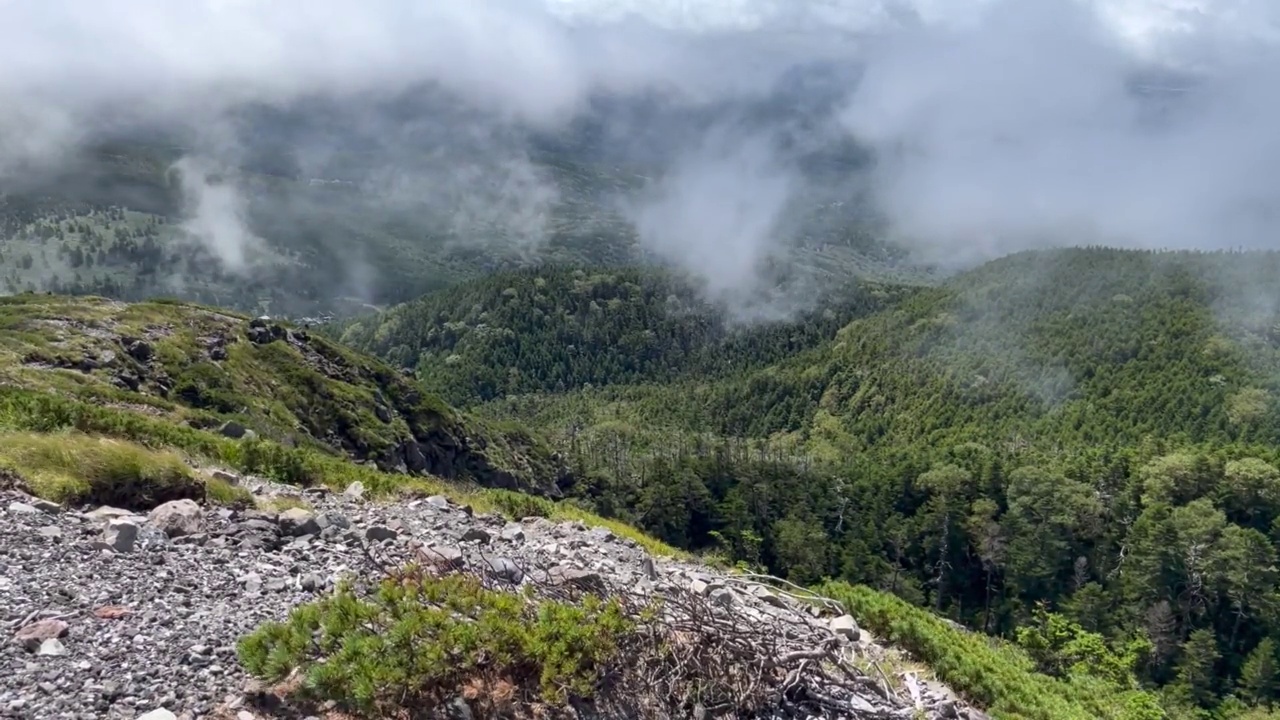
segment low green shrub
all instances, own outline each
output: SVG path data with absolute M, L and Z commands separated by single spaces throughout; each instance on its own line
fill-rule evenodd
M 240 662 L 253 675 L 270 682 L 282 681 L 297 667 L 303 676 L 301 695 L 316 701 L 336 701 L 341 708 L 372 717 L 395 717 L 441 706 L 459 696 L 465 688 L 485 688 L 484 701 L 493 703 L 538 701 L 559 705 L 575 698 L 591 698 L 610 669 L 625 661 L 619 650 L 636 627 L 618 603 L 589 596 L 574 604 L 488 590 L 475 577 L 460 574 L 435 577 L 411 571 L 382 581 L 375 593 L 363 598 L 345 584 L 334 595 L 294 609 L 285 622 L 265 624 L 241 640 L 237 649 Z
M 1061 679 L 1038 673 L 1035 662 L 1023 650 L 987 636 L 958 629 L 940 617 L 889 594 L 834 581 L 820 588 L 823 595 L 838 601 L 866 627 L 929 666 L 943 682 L 1001 720 L 1161 720 L 1167 716 L 1155 695 L 1137 688 L 1131 680 L 1125 682 L 1079 673 Z

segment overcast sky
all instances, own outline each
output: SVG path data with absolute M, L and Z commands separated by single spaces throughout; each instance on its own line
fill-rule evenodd
M 795 63 L 825 59 L 858 60 L 867 68 L 861 82 L 848 78 L 848 92 L 830 126 L 876 149 L 875 195 L 897 238 L 933 258 L 978 259 L 1034 245 L 1092 241 L 1139 247 L 1276 246 L 1280 198 L 1280 58 L 1275 50 L 1280 3 L 1264 0 L 566 0 L 0 0 L 0 170 L 59 155 L 102 117 L 176 118 L 212 126 L 227 106 L 248 99 L 282 103 L 307 94 L 347 95 L 398 90 L 433 81 L 496 113 L 543 128 L 561 127 L 594 91 L 670 90 L 696 101 L 764 89 Z M 724 242 L 754 251 L 771 241 L 773 214 L 797 185 L 758 137 L 735 138 L 718 129 L 712 151 L 696 148 L 651 195 L 659 205 L 637 211 L 655 246 L 670 254 L 698 242 L 697 257 L 711 257 Z M 1125 90 L 1132 70 L 1145 63 L 1159 63 L 1204 75 L 1200 89 L 1176 96 L 1158 113 Z

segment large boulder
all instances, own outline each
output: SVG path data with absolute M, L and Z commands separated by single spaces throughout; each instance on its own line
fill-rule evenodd
M 167 502 L 153 509 L 148 517 L 148 522 L 154 527 L 164 532 L 168 537 L 172 538 L 204 532 L 205 522 L 203 510 L 194 500 L 182 499 Z

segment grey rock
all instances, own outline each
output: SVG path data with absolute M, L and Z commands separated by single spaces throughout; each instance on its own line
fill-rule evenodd
M 312 512 L 302 508 L 290 508 L 280 513 L 277 520 L 280 530 L 286 535 L 299 536 L 319 533 L 321 529 Z
M 236 486 L 240 485 L 241 481 L 241 476 L 223 470 L 215 469 L 210 472 L 210 476 L 216 480 L 217 480 Z
M 117 518 L 109 522 L 104 532 L 103 539 L 115 552 L 127 553 L 132 551 L 139 535 L 140 527 L 134 520 L 126 518 Z
M 172 544 L 179 545 L 186 545 L 203 546 L 208 542 L 209 536 L 204 533 L 196 533 L 175 538 Z
M 524 529 L 519 523 L 510 523 L 502 529 L 500 536 L 503 540 L 509 542 L 523 542 L 526 538 Z
M 136 339 L 127 342 L 125 349 L 131 357 L 141 362 L 147 362 L 154 354 L 154 349 L 152 345 L 144 340 Z
M 342 494 L 347 498 L 353 500 L 359 500 L 363 499 L 365 492 L 365 487 L 361 482 L 356 481 L 349 484 Z
M 658 577 L 658 573 L 654 562 L 652 558 L 645 556 L 641 563 L 641 569 L 646 579 L 652 582 L 657 581 Z
M 516 562 L 508 558 L 498 558 L 491 561 L 486 569 L 488 573 L 494 578 L 514 584 L 520 583 L 523 579 L 524 573 Z
M 491 535 L 486 531 L 480 528 L 474 527 L 466 529 L 459 539 L 464 542 L 473 542 L 488 543 L 491 539 Z
M 241 423 L 234 421 L 228 421 L 218 428 L 218 432 L 225 437 L 233 439 L 242 439 L 249 435 L 250 431 Z
M 426 502 L 430 505 L 438 509 L 449 509 L 451 506 L 451 502 L 447 497 L 436 495 L 427 498 Z
M 860 636 L 860 631 L 853 617 L 846 614 L 830 620 L 828 626 L 833 633 L 850 641 L 857 641 Z
M 371 525 L 366 530 L 365 535 L 368 540 L 378 542 L 395 539 L 398 535 L 396 531 L 383 525 Z
M 64 509 L 62 505 L 51 501 L 38 498 L 31 499 L 31 504 L 44 513 L 54 515 L 61 513 Z
M 586 590 L 604 590 L 604 580 L 600 573 L 576 568 L 561 566 L 555 566 L 548 571 L 549 581 L 556 585 L 571 585 Z
M 8 512 L 15 515 L 34 515 L 40 512 L 35 506 L 24 502 L 15 501 L 8 504 Z
M 412 439 L 404 442 L 401 448 L 401 453 L 408 471 L 414 473 L 421 473 L 428 470 L 428 463 L 419 443 Z
M 259 592 L 262 587 L 262 578 L 260 574 L 255 572 L 250 572 L 239 578 L 239 582 L 244 586 L 246 592 L 255 593 Z
M 135 515 L 130 511 L 110 506 L 101 506 L 93 510 L 85 513 L 85 517 L 94 520 L 108 521 L 112 519 L 130 517 Z
M 460 567 L 464 564 L 464 556 L 460 549 L 454 547 L 444 546 L 428 546 L 420 550 L 420 553 L 427 562 L 453 568 Z
M 37 532 L 40 536 L 51 539 L 60 539 L 62 536 L 62 531 L 57 525 L 52 525 L 39 528 Z
M 351 527 L 351 522 L 347 516 L 338 512 L 329 511 L 316 515 L 316 522 L 322 530 L 333 528 L 341 530 L 347 529 Z
M 148 522 L 171 538 L 203 532 L 205 524 L 204 511 L 195 501 L 188 499 L 181 499 L 163 503 L 152 510 L 148 516 Z
M 732 608 L 736 603 L 736 599 L 732 591 L 723 587 L 717 587 L 709 592 L 707 596 L 710 601 L 715 605 L 727 609 Z
M 159 708 L 138 716 L 135 720 L 178 720 L 176 715 L 168 710 L 163 708 Z
M 786 601 L 780 596 L 769 588 L 763 585 L 756 585 L 751 588 L 753 597 L 765 604 L 778 608 L 788 608 Z

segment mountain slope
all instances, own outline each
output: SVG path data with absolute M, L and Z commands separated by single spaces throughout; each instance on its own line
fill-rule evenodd
M 583 387 L 645 382 L 667 382 L 684 376 L 715 377 L 765 365 L 824 343 L 843 324 L 892 304 L 906 289 L 870 282 L 850 285 L 828 295 L 819 309 L 805 311 L 798 319 L 736 322 L 727 306 L 706 302 L 693 281 L 654 269 L 624 268 L 614 270 L 544 267 L 488 276 L 333 328 L 343 342 L 414 370 L 427 386 L 455 403 L 487 401 L 503 395 L 571 390 Z
M 254 320 L 208 308 L 165 302 L 130 304 L 102 299 L 23 294 L 0 299 L 0 392 L 11 398 L 30 397 L 33 391 L 50 392 L 75 403 L 104 406 L 198 430 L 213 430 L 235 438 L 250 432 L 271 443 L 370 463 L 384 470 L 471 480 L 480 484 L 556 495 L 566 478 L 541 442 L 521 430 L 498 430 L 460 414 L 389 367 L 302 329 L 263 319 Z
M 1086 248 L 1021 254 L 996 261 L 935 288 L 912 289 L 886 309 L 851 321 L 830 340 L 783 360 L 753 367 L 748 353 L 737 374 L 504 397 L 477 407 L 475 411 L 534 424 L 550 433 L 585 481 L 574 490 L 601 512 L 618 515 L 677 546 L 712 550 L 808 584 L 829 577 L 877 587 L 965 624 L 1020 642 L 1043 671 L 1069 677 L 1081 660 L 1072 627 L 1091 633 L 1120 657 L 1141 657 L 1139 680 L 1161 692 L 1169 717 L 1191 717 L 1214 708 L 1224 718 L 1275 698 L 1275 690 L 1253 690 L 1277 641 L 1273 610 L 1280 593 L 1276 540 L 1280 519 L 1280 416 L 1275 401 L 1280 373 L 1279 253 L 1155 253 Z
M 514 429 L 495 429 L 448 409 L 381 364 L 297 328 L 175 302 L 127 304 L 101 299 L 22 295 L 0 301 L 0 518 L 0 542 L 14 572 L 0 580 L 16 642 L 6 643 L 0 662 L 13 670 L 0 685 L 0 701 L 9 714 L 65 712 L 129 718 L 158 705 L 201 712 L 243 687 L 240 670 L 226 667 L 229 646 L 256 622 L 278 618 L 300 603 L 298 621 L 326 611 L 322 601 L 342 576 L 383 572 L 359 561 L 414 550 L 410 538 L 431 543 L 439 560 L 455 546 L 471 572 L 513 574 L 514 561 L 491 558 L 495 550 L 590 584 L 593 577 L 619 578 L 628 597 L 656 571 L 660 593 L 688 606 L 713 634 L 725 626 L 740 640 L 747 614 L 775 640 L 779 590 L 756 589 L 756 580 L 689 562 L 681 553 L 620 523 L 589 515 L 576 506 L 502 491 L 469 492 L 467 482 L 493 480 L 498 449 L 508 461 L 535 458 L 536 443 Z M 1128 679 L 1056 678 L 1037 673 L 1022 650 L 988 644 L 878 593 L 837 583 L 822 589 L 839 602 L 818 601 L 827 613 L 854 610 L 875 634 L 912 648 L 915 660 L 880 644 L 875 636 L 820 619 L 801 600 L 787 615 L 827 637 L 859 636 L 857 660 L 841 660 L 852 685 L 820 697 L 786 699 L 785 707 L 842 701 L 931 717 L 986 717 L 963 701 L 973 697 L 1008 718 L 1143 718 L 1127 710 L 1153 702 Z M 582 624 L 561 627 L 556 619 L 589 615 L 602 605 L 561 587 L 539 620 L 504 611 L 501 625 L 527 640 L 551 629 L 559 647 L 605 647 L 631 636 L 628 623 L 591 626 L 602 632 L 584 638 Z M 410 437 L 443 463 L 451 457 L 458 485 L 357 464 L 359 454 L 409 442 Z M 257 654 L 283 635 L 270 622 L 239 645 L 242 664 L 267 680 L 286 672 L 287 653 Z M 271 718 L 299 698 L 282 686 L 249 688 L 234 704 Z M 616 656 L 594 653 L 576 664 L 557 663 L 534 680 L 577 678 Z M 422 590 L 465 610 L 475 598 L 447 582 L 423 581 Z M 700 667 L 682 682 L 739 683 L 743 675 Z M 150 653 L 116 642 L 121 634 L 169 638 Z M 537 462 L 510 472 L 525 489 L 544 489 Z M 87 656 L 128 662 L 105 662 L 87 686 L 79 664 Z M 780 674 L 738 698 L 767 702 Z M 507 607 L 524 597 L 488 589 L 481 599 Z M 953 690 L 940 687 L 916 660 L 936 665 Z M 819 666 L 788 655 L 779 661 L 813 671 Z M 44 501 L 25 496 L 23 489 L 49 494 Z M 224 671 L 204 672 L 216 656 Z M 648 563 L 638 545 L 661 557 Z M 129 510 L 94 509 L 104 501 Z M 454 663 L 449 678 L 470 667 Z M 296 487 L 264 482 L 258 474 Z

